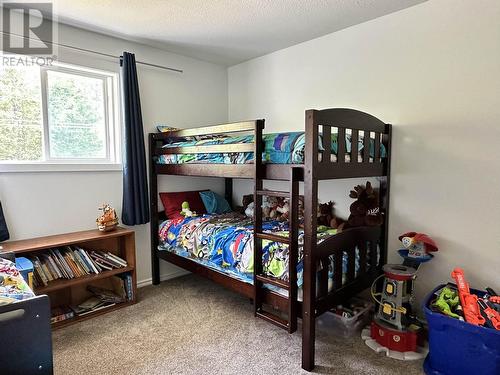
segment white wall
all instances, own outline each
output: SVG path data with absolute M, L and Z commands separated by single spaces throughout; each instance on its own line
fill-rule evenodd
M 169 53 L 142 45 L 78 29 L 60 25 L 58 42 L 118 55 L 125 51 L 134 52 L 138 60 L 180 68 L 185 72 L 180 74 L 138 65 L 138 71 L 144 128 L 145 134 L 154 131 L 154 124 L 165 123 L 173 126 L 184 127 L 223 122 L 227 121 L 227 71 L 224 67 Z M 106 172 L 74 172 L 0 173 L 0 195 L 12 239 L 19 239 L 94 228 L 99 206 L 102 202 L 108 202 L 120 212 L 122 199 L 122 171 Z M 137 266 L 138 280 L 142 285 L 151 279 L 149 224 L 133 227 L 136 232 Z M 161 180 L 160 191 L 171 191 L 192 190 L 202 187 L 222 192 L 224 183 L 217 179 L 203 179 L 163 176 Z M 90 54 L 76 53 L 60 47 L 57 53 L 60 61 L 118 72 L 119 66 L 118 61 Z M 179 269 L 162 261 L 161 273 L 163 278 L 179 274 Z
M 390 218 L 390 261 L 401 261 L 395 252 L 399 247 L 398 235 L 410 229 L 430 234 L 438 242 L 440 249 L 434 260 L 422 267 L 416 292 L 420 298 L 438 283 L 449 281 L 450 270 L 460 265 L 473 286 L 483 288 L 489 285 L 499 290 L 500 206 L 498 195 L 500 183 L 500 23 L 500 2 L 494 0 L 477 2 L 469 0 L 433 0 L 417 6 L 237 65 L 229 69 L 229 120 L 266 118 L 266 132 L 304 129 L 304 110 L 334 107 L 350 107 L 366 111 L 394 125 L 392 187 Z M 337 200 L 347 196 L 349 187 L 354 184 L 343 181 L 336 190 L 329 185 L 321 197 Z M 346 199 L 341 206 L 345 209 L 348 203 Z

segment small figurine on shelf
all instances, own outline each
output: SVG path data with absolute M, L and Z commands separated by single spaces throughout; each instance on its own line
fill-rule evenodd
M 105 203 L 98 209 L 103 212 L 102 215 L 97 218 L 96 221 L 99 230 L 105 232 L 115 230 L 118 225 L 118 218 L 116 212 L 109 204 Z
M 186 218 L 190 217 L 194 217 L 197 216 L 196 213 L 197 212 L 191 211 L 188 201 L 184 201 L 181 206 L 182 210 L 181 209 L 180 215 L 181 215 Z

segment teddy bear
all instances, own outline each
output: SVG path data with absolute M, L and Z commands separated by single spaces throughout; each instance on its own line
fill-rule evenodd
M 290 207 L 289 203 L 287 199 L 285 199 L 284 203 L 276 208 L 276 211 L 280 214 L 279 216 L 279 220 L 281 221 L 285 221 L 289 219 L 289 215 Z
M 351 191 L 349 196 L 354 199 L 356 199 L 350 206 L 350 215 L 347 222 L 349 227 L 370 226 L 377 226 L 383 224 L 383 218 L 380 209 L 378 192 L 374 189 L 369 181 L 365 185 L 367 186 L 357 185 Z
M 330 201 L 328 203 L 320 204 L 318 205 L 317 222 L 318 227 L 321 225 L 333 228 L 338 230 L 338 231 L 342 230 L 345 223 L 345 220 L 335 216 L 335 211 L 334 206 L 336 202 Z
M 334 202 L 332 201 L 327 202 L 329 203 L 318 204 L 317 217 L 317 225 L 330 226 L 330 223 L 333 218 L 333 210 Z

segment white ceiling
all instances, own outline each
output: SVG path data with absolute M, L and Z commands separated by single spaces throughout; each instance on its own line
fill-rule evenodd
M 360 23 L 421 3 L 427 0 L 55 0 L 55 8 L 60 22 L 129 39 L 180 54 L 227 65 L 232 65 L 256 57 Z

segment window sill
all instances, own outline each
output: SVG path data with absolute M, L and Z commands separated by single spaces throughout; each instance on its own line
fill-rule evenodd
M 123 168 L 121 164 L 88 164 L 54 163 L 4 163 L 0 163 L 0 173 L 7 173 L 28 172 L 32 173 L 45 172 L 91 172 L 110 171 L 121 172 Z

